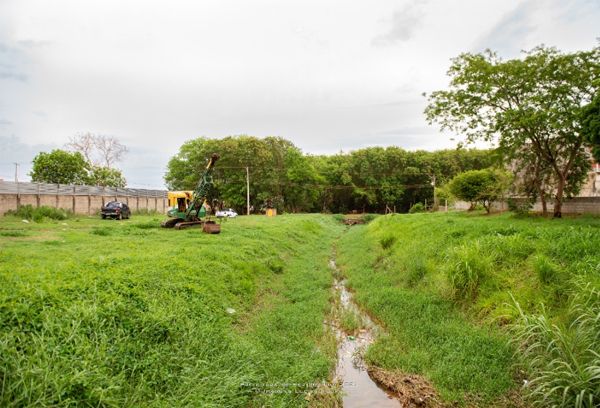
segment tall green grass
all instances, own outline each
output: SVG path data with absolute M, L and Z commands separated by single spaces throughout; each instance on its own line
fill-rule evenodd
M 329 306 L 331 275 L 327 265 L 332 240 L 344 229 L 329 216 L 292 216 L 268 217 L 241 217 L 226 224 L 220 235 L 203 234 L 199 229 L 177 231 L 159 228 L 160 217 L 138 216 L 120 223 L 106 223 L 98 218 L 77 217 L 66 223 L 25 224 L 15 217 L 0 218 L 0 228 L 4 231 L 24 230 L 25 234 L 0 234 L 0 406 L 200 406 L 205 407 L 306 406 L 306 390 L 285 385 L 326 381 L 335 359 L 335 348 L 322 323 Z M 275 384 L 275 389 L 266 389 L 264 384 Z
M 420 374 L 431 380 L 445 400 L 452 403 L 484 406 L 509 404 L 507 396 L 522 392 L 526 394 L 533 388 L 521 389 L 514 344 L 510 341 L 514 334 L 510 328 L 522 324 L 524 316 L 544 316 L 550 327 L 585 327 L 588 334 L 597 329 L 582 323 L 598 320 L 579 318 L 571 309 L 572 302 L 584 304 L 573 294 L 581 281 L 597 291 L 600 287 L 600 218 L 588 217 L 554 220 L 532 217 L 514 217 L 508 214 L 496 216 L 456 213 L 392 215 L 379 218 L 367 226 L 354 227 L 339 243 L 339 263 L 356 295 L 356 300 L 386 328 L 388 335 L 381 338 L 366 352 L 369 363 L 388 369 Z M 582 400 L 599 391 L 589 368 L 587 377 L 580 375 L 569 391 L 585 389 Z M 595 366 L 591 357 L 598 353 L 598 340 L 589 337 L 577 348 L 586 355 L 589 367 Z M 532 362 L 529 380 L 534 381 L 542 371 Z M 520 311 L 512 307 L 512 297 L 520 304 Z M 526 361 L 534 361 L 533 354 L 527 354 Z M 554 360 L 541 357 L 538 362 Z M 540 393 L 533 393 L 540 402 Z M 577 339 L 586 338 L 579 332 Z
M 42 222 L 45 218 L 49 219 L 58 220 L 65 220 L 70 217 L 70 212 L 65 210 L 46 206 L 34 207 L 30 205 L 19 206 L 18 210 L 10 210 L 5 214 L 10 216 L 10 215 L 22 218 L 28 220 L 32 220 L 36 222 Z
M 515 345 L 519 350 L 518 355 L 522 365 L 531 379 L 527 384 L 525 390 L 534 405 L 542 407 L 548 406 L 565 407 L 588 408 L 600 406 L 600 291 L 587 285 L 580 285 L 575 287 L 568 311 L 568 318 L 566 322 L 553 323 L 547 313 L 528 315 L 516 304 L 520 319 L 515 326 L 516 336 L 514 340 Z

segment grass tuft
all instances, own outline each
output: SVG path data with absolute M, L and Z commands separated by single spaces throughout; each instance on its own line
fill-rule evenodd
M 548 406 L 586 408 L 600 406 L 600 291 L 579 283 L 569 306 L 569 319 L 565 324 L 554 323 L 544 310 L 542 314 L 532 315 L 525 314 L 519 304 L 515 305 L 520 317 L 515 327 L 516 336 L 514 342 L 519 349 L 518 356 L 530 377 L 525 390 L 533 405 L 543 407 Z

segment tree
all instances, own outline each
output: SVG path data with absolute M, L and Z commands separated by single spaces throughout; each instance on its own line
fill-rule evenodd
M 91 166 L 89 174 L 87 178 L 87 183 L 98 186 L 113 187 L 118 187 L 122 188 L 126 186 L 126 181 L 120 170 L 107 167 L 99 166 Z
M 37 155 L 33 160 L 32 170 L 29 174 L 34 182 L 41 182 L 57 184 L 85 184 L 87 180 L 88 172 L 90 166 L 81 153 L 77 152 L 73 153 L 58 149 L 56 149 L 49 153 L 42 152 Z
M 589 104 L 584 107 L 581 115 L 582 131 L 587 141 L 591 146 L 593 155 L 596 161 L 600 163 L 600 93 L 598 93 Z
M 538 161 L 551 170 L 551 177 L 542 178 L 551 182 L 554 196 L 554 217 L 561 217 L 563 198 L 580 190 L 589 164 L 584 146 L 585 142 L 581 125 L 581 106 L 590 101 L 598 89 L 598 82 L 593 81 L 600 77 L 600 48 L 568 54 L 561 53 L 557 49 L 540 46 L 527 53 L 524 58 L 504 61 L 491 51 L 480 54 L 463 54 L 453 60 L 447 75 L 451 76 L 450 90 L 432 92 L 425 113 L 429 123 L 438 122 L 444 128 L 465 134 L 468 143 L 476 140 L 497 141 L 499 150 L 505 158 Z M 531 165 L 531 161 L 520 166 L 525 167 Z
M 69 143 L 66 146 L 77 152 L 80 152 L 91 165 L 111 168 L 116 162 L 121 161 L 128 150 L 126 146 L 122 144 L 115 138 L 111 136 L 97 135 L 90 133 L 84 133 L 71 138 Z
M 471 203 L 471 209 L 478 201 L 482 204 L 489 215 L 492 203 L 502 197 L 508 185 L 508 176 L 497 170 L 485 169 L 483 170 L 473 170 L 456 175 L 450 182 L 448 187 L 451 193 L 457 198 Z

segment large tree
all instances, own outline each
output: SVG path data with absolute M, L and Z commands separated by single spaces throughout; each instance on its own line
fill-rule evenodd
M 562 213 L 562 204 L 565 197 L 577 193 L 583 182 L 589 166 L 580 120 L 582 106 L 590 101 L 598 89 L 598 79 L 600 75 L 600 48 L 572 53 L 563 53 L 555 49 L 541 46 L 527 52 L 523 58 L 504 61 L 491 51 L 479 54 L 465 53 L 454 59 L 447 74 L 451 77 L 450 88 L 432 93 L 425 113 L 430 123 L 437 122 L 444 128 L 464 134 L 469 143 L 476 140 L 497 141 L 500 152 L 511 161 L 526 162 L 520 167 L 527 167 L 534 161 L 538 161 L 551 172 L 540 179 L 551 182 L 554 196 L 554 217 L 560 217 Z
M 90 165 L 79 152 L 68 152 L 60 149 L 56 149 L 49 153 L 42 152 L 37 155 L 33 160 L 32 170 L 30 174 L 32 181 L 37 182 L 60 184 L 84 184 L 87 182 L 88 172 Z
M 582 130 L 588 142 L 591 146 L 593 155 L 597 163 L 600 163 L 600 93 L 598 93 L 590 103 L 583 108 L 581 116 L 582 126 Z

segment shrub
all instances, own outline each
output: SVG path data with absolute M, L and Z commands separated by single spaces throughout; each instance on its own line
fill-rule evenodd
M 426 211 L 426 209 L 424 205 L 422 203 L 418 202 L 418 203 L 413 204 L 409 210 L 410 215 L 411 214 L 416 213 L 421 213 Z
M 42 206 L 38 208 L 35 208 L 31 205 L 23 205 L 17 211 L 12 210 L 8 211 L 6 215 L 12 215 L 37 222 L 42 222 L 44 218 L 48 218 L 56 220 L 64 220 L 69 217 L 69 213 L 64 210 L 46 206 Z
M 518 355 L 522 360 L 522 364 L 530 376 L 530 380 L 525 390 L 535 406 L 576 407 L 596 407 L 600 405 L 600 291 L 580 284 L 572 299 L 569 309 L 569 323 L 562 325 L 552 324 L 544 311 L 539 315 L 525 315 L 517 302 L 514 303 L 520 317 L 515 327 L 516 334 L 515 341 L 520 348 Z
M 473 203 L 480 202 L 489 214 L 491 207 L 492 202 L 498 200 L 506 190 L 510 181 L 508 175 L 498 170 L 488 169 L 482 170 L 473 170 L 461 173 L 454 177 L 450 182 L 448 186 L 451 193 L 458 198 Z

